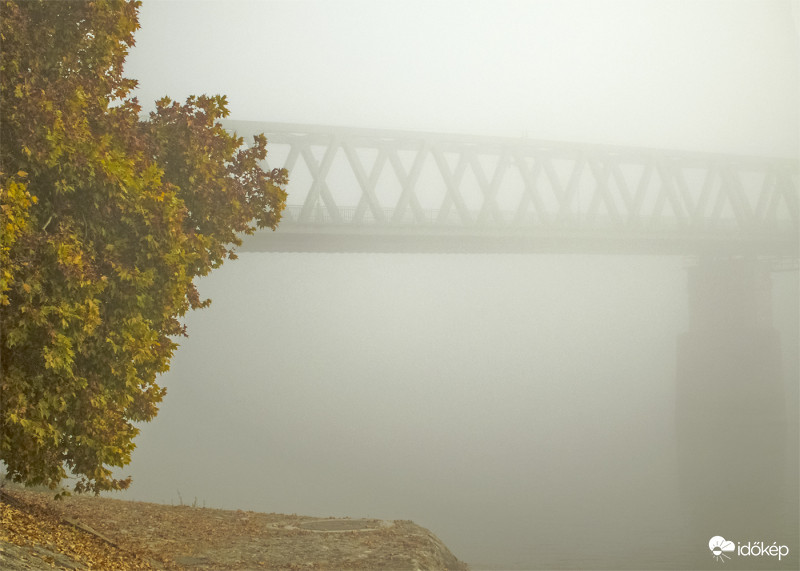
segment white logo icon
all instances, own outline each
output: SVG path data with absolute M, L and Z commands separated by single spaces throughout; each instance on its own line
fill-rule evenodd
M 731 541 L 727 541 L 721 536 L 714 536 L 709 541 L 709 548 L 712 552 L 714 559 L 718 561 L 724 561 L 731 558 L 724 553 L 731 552 L 735 550 L 735 544 Z

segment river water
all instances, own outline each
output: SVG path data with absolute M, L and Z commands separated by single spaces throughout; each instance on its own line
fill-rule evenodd
M 719 566 L 708 547 L 709 538 L 691 528 L 692 506 L 682 501 L 675 419 L 676 338 L 688 328 L 686 268 L 692 263 L 682 258 L 491 255 L 244 254 L 199 283 L 201 294 L 213 298 L 212 307 L 187 316 L 188 334 L 162 381 L 169 391 L 157 420 L 143 426 L 132 465 L 119 473 L 135 477 L 127 498 L 309 515 L 410 519 L 436 533 L 457 556 L 477 569 L 683 569 Z M 785 477 L 790 484 L 797 482 L 797 273 L 773 274 L 773 323 L 781 335 L 786 405 Z M 789 542 L 794 558 L 733 559 L 724 567 L 791 568 L 797 565 L 796 492 L 786 492 L 784 537 L 759 537 L 751 539 Z M 725 535 L 722 513 L 719 535 Z

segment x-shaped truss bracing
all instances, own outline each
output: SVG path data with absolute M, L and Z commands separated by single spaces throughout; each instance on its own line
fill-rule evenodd
M 227 126 L 242 136 L 263 132 L 268 136 L 268 167 L 281 166 L 289 170 L 288 203 L 277 233 L 263 240 L 273 240 L 281 235 L 309 236 L 322 243 L 326 237 L 401 238 L 444 238 L 478 245 L 480 239 L 547 250 L 646 251 L 689 254 L 719 251 L 798 257 L 798 162 L 783 158 L 761 158 L 498 138 L 263 123 L 229 122 Z

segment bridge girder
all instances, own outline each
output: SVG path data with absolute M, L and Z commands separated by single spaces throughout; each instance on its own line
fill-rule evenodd
M 622 253 L 705 255 L 754 255 L 798 258 L 798 162 L 789 158 L 751 157 L 514 139 L 266 123 L 228 121 L 224 126 L 244 137 L 263 132 L 268 137 L 268 166 L 289 169 L 288 204 L 277 232 L 262 231 L 245 239 L 244 251 L 529 252 Z

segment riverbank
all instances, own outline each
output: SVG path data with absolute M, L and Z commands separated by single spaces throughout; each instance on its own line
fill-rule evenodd
M 73 496 L 54 501 L 52 491 L 37 491 L 6 485 L 0 495 L 0 568 L 16 571 L 39 569 L 150 569 L 173 570 L 250 569 L 329 569 L 466 570 L 468 566 L 458 560 L 434 534 L 410 521 L 394 520 L 331 518 L 225 510 L 183 505 L 175 506 L 88 496 Z

